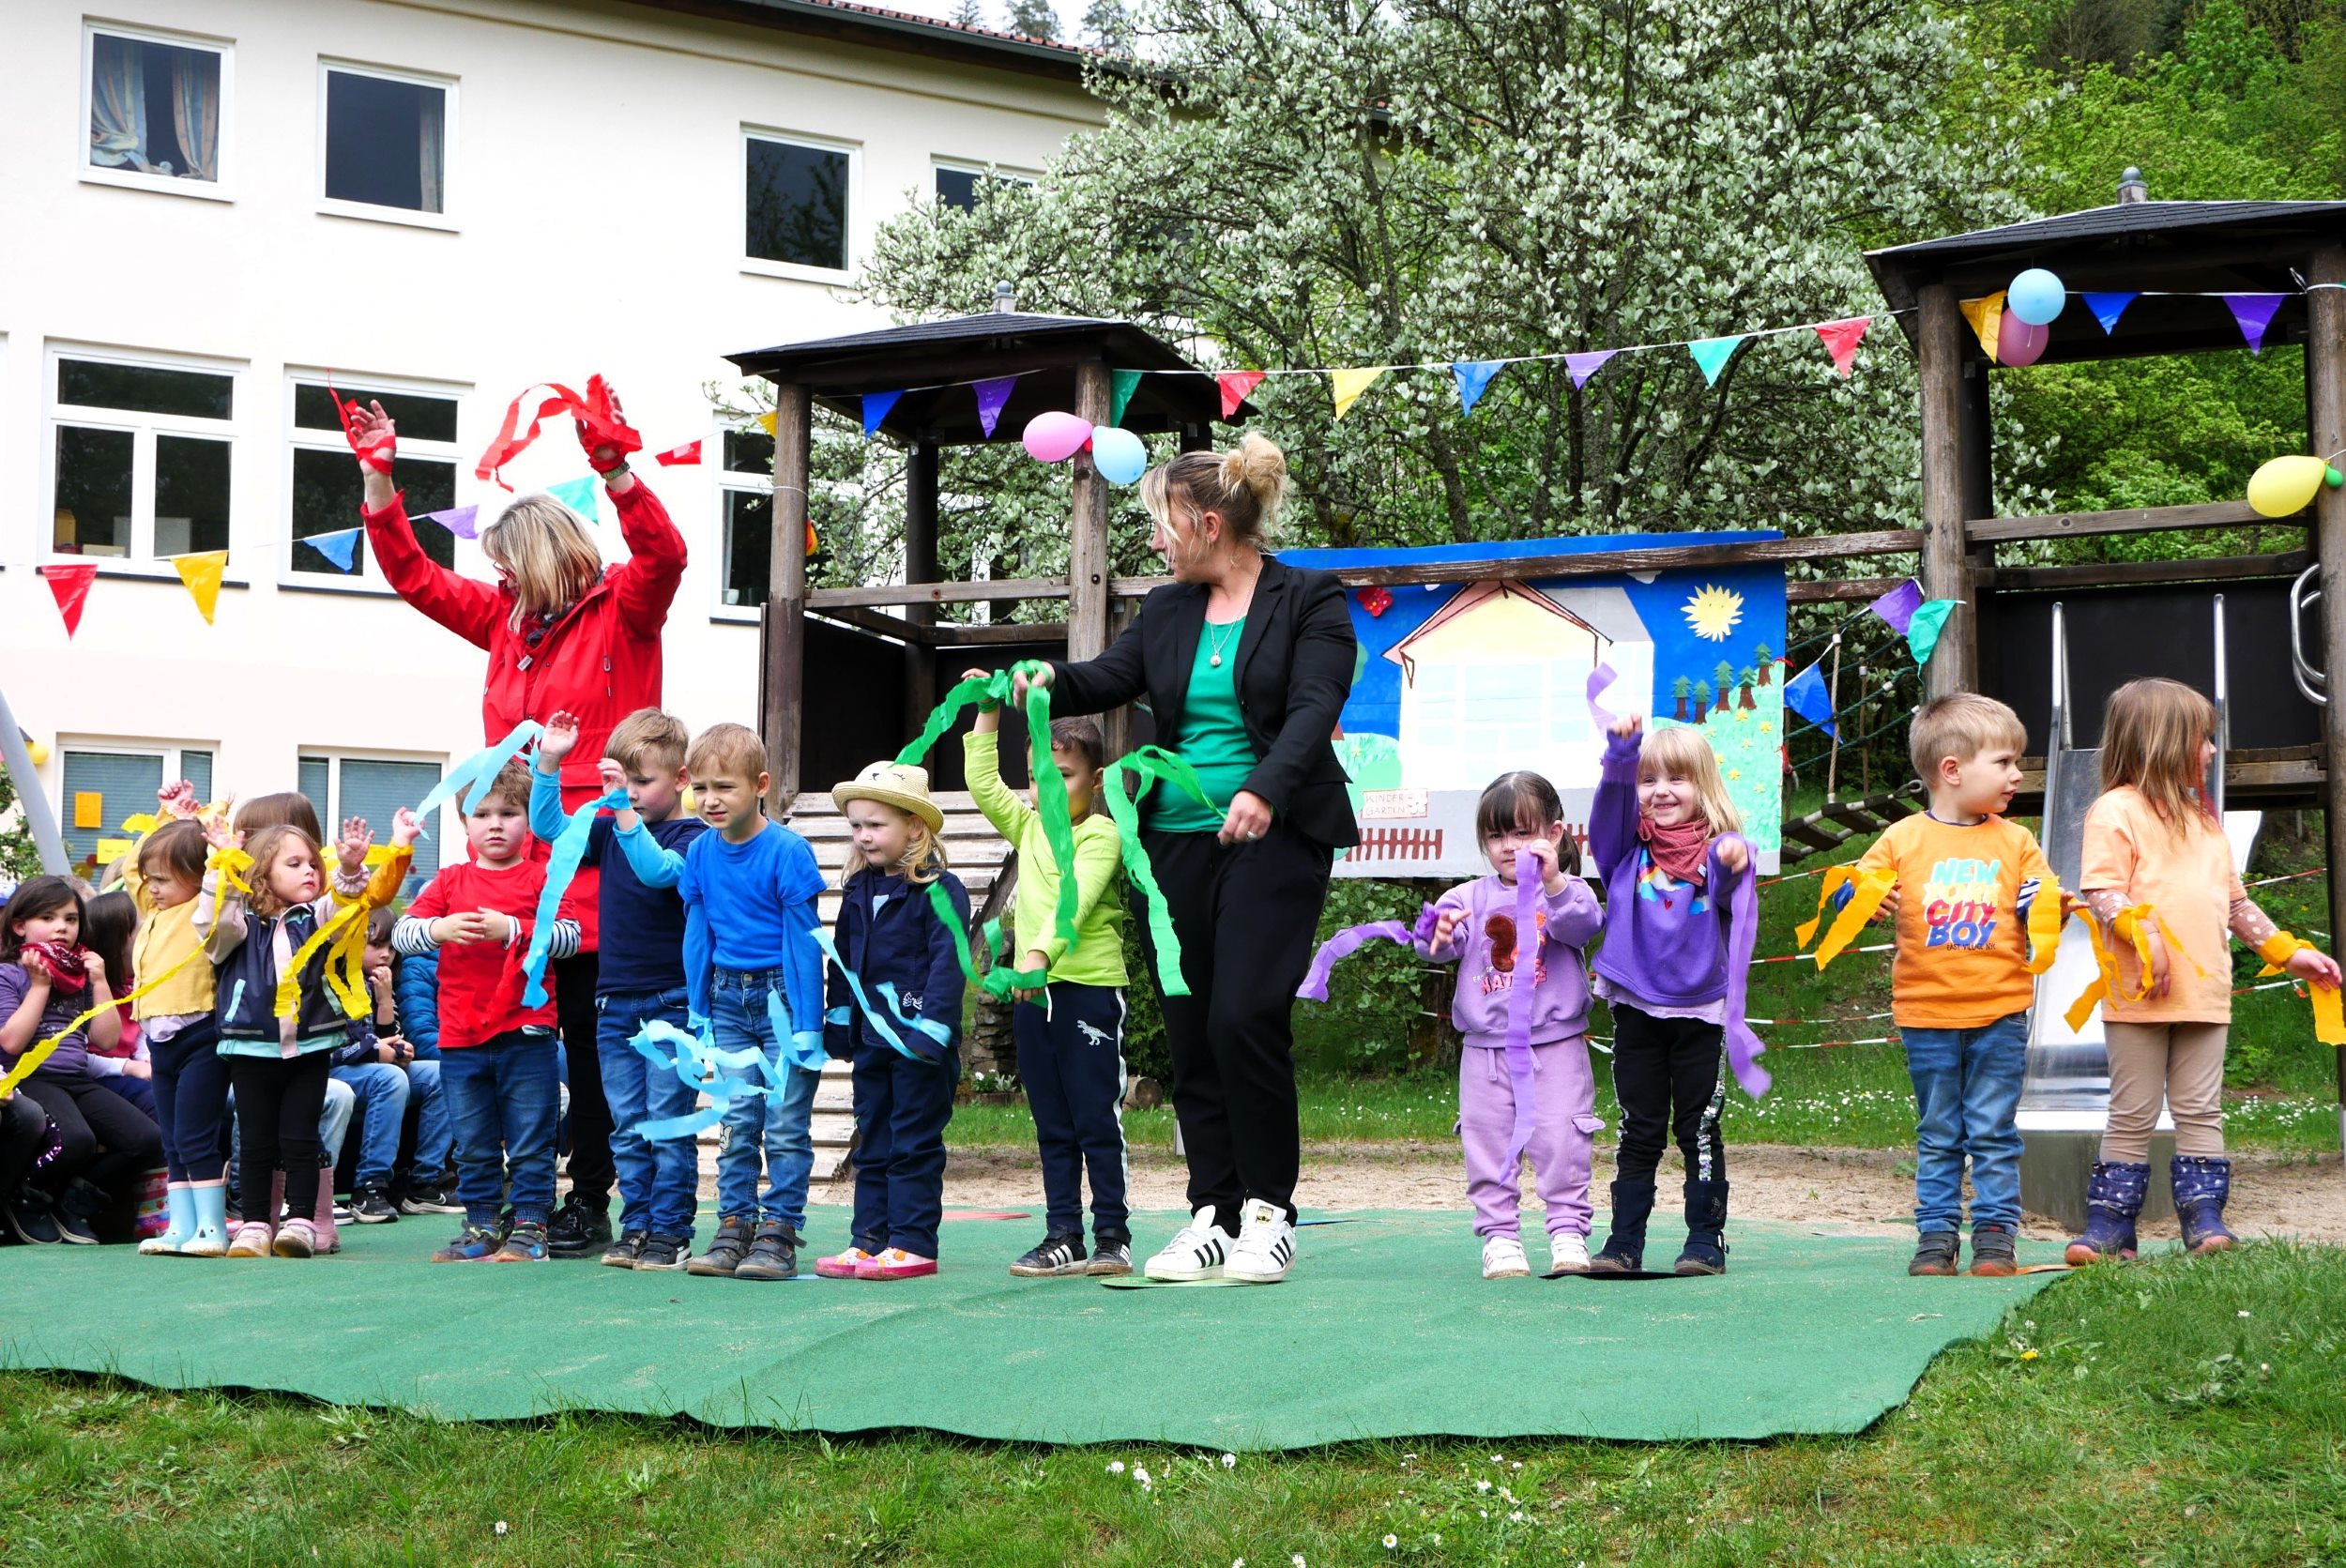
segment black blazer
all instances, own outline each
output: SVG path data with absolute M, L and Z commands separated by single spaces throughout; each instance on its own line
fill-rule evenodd
M 1357 845 L 1360 834 L 1347 791 L 1348 776 L 1331 746 L 1354 676 L 1358 647 L 1340 581 L 1326 571 L 1287 566 L 1266 554 L 1238 650 L 1233 680 L 1245 730 L 1260 761 L 1242 786 L 1269 802 L 1274 817 L 1330 848 Z M 1154 589 L 1117 642 L 1097 658 L 1079 663 L 1053 662 L 1052 712 L 1062 715 L 1096 713 L 1146 696 L 1161 741 L 1168 746 L 1179 732 L 1210 591 L 1202 585 L 1175 584 Z

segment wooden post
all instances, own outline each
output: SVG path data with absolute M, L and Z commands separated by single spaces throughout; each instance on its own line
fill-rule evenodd
M 1110 558 L 1107 521 L 1109 487 L 1087 453 L 1078 454 L 1074 466 L 1069 566 L 1068 659 L 1072 662 L 1094 658 L 1106 649 L 1110 632 Z M 1094 425 L 1109 423 L 1112 405 L 1112 375 L 1104 361 L 1083 362 L 1075 368 L 1075 414 Z M 1112 759 L 1124 754 L 1128 734 L 1127 717 L 1121 709 L 1100 716 L 1108 756 Z
M 2346 931 L 2346 491 L 2324 486 L 2316 491 L 2313 531 L 2321 591 L 2321 651 L 2315 662 L 2331 677 L 2329 703 L 2323 708 L 2324 814 L 2331 932 Z M 2312 453 L 2323 457 L 2346 448 L 2346 246 L 2330 243 L 2314 251 L 2305 270 L 2310 285 L 2306 295 L 2308 320 L 2306 350 Z M 2338 1068 L 2342 1137 L 2346 1137 L 2346 1048 L 2340 1048 Z
M 1976 622 L 1964 533 L 1965 490 L 1962 451 L 1963 357 L 1961 337 L 1966 328 L 1952 287 L 1940 283 L 1924 286 L 1918 293 L 1917 352 L 1920 387 L 1922 525 L 1926 536 L 1922 555 L 1922 586 L 1927 598 L 1967 601 L 1950 616 L 1925 675 L 1927 698 L 1973 690 L 1976 684 Z
M 1831 738 L 1826 785 L 1826 804 L 1835 804 L 1837 784 L 1837 761 L 1841 744 L 1840 732 L 1844 725 L 1838 705 L 1838 680 L 1841 663 L 1842 641 L 1840 634 L 1836 632 L 1832 638 L 1833 664 L 1829 679 L 1828 701 L 1836 721 Z
M 805 659 L 806 548 L 811 446 L 811 397 L 805 386 L 778 383 L 773 475 L 772 536 L 767 611 L 767 663 L 762 721 L 769 755 L 770 814 L 786 815 L 800 787 Z
M 938 448 L 933 441 L 916 441 L 906 455 L 904 549 L 906 584 L 937 583 L 940 577 L 937 554 Z M 917 731 L 937 702 L 935 649 L 917 634 L 907 638 L 905 692 L 905 731 L 909 734 Z M 932 603 L 905 606 L 906 620 L 913 627 L 934 626 L 937 613 Z

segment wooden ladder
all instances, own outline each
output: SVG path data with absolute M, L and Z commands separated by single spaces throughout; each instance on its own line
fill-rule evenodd
M 1926 799 L 1920 782 L 1912 782 L 1897 792 L 1826 805 L 1821 810 L 1785 821 L 1780 831 L 1789 860 L 1834 851 L 1853 838 L 1878 833 L 1918 810 Z

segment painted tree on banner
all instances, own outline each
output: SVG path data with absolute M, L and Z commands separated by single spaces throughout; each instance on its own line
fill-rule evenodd
M 1009 278 L 1023 309 L 1137 318 L 1227 367 L 1415 365 L 1712 338 L 1867 312 L 1880 302 L 1859 254 L 1869 244 L 2025 217 L 2008 197 L 2010 132 L 1975 116 L 1957 146 L 1938 107 L 1966 65 L 1953 28 L 1893 0 L 1827 0 L 1799 8 L 1682 0 L 1624 8 L 1591 0 L 1409 0 L 1269 8 L 1225 0 L 1159 0 L 1137 9 L 1147 77 L 1094 72 L 1109 122 L 1074 142 L 1039 189 L 996 191 L 973 215 L 925 206 L 882 227 L 867 279 L 871 297 L 906 314 L 967 311 Z M 1845 382 L 1809 332 L 1744 342 L 1711 384 L 1684 348 L 1616 356 L 1577 388 L 1561 362 L 1508 365 L 1467 415 L 1446 370 L 1397 371 L 1375 382 L 1339 425 L 1324 376 L 1273 375 L 1255 391 L 1297 468 L 1301 531 L 1333 543 L 1407 544 L 1638 526 L 1780 526 L 1799 533 L 1912 520 L 1916 465 L 1912 359 L 1887 325 L 1868 337 Z

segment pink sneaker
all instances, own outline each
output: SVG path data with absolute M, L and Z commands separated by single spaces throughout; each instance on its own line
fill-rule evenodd
M 919 1256 L 900 1248 L 889 1248 L 856 1266 L 856 1277 L 864 1280 L 892 1280 L 932 1275 L 939 1271 L 936 1259 Z
M 280 1226 L 275 1237 L 272 1250 L 277 1257 L 310 1258 L 318 1251 L 317 1236 L 311 1222 L 301 1218 L 291 1218 Z
M 861 1268 L 873 1260 L 873 1255 L 859 1247 L 851 1246 L 837 1256 L 819 1258 L 815 1264 L 815 1271 L 818 1276 L 826 1278 L 860 1278 Z
M 244 1221 L 237 1225 L 232 1244 L 228 1247 L 225 1256 L 232 1258 L 269 1257 L 272 1254 L 273 1230 L 267 1223 L 258 1221 Z

